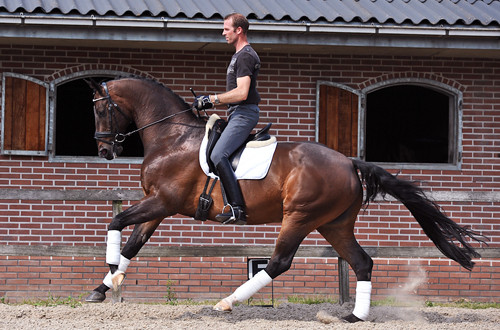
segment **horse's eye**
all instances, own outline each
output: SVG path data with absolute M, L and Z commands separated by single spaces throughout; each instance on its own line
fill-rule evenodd
M 105 117 L 106 113 L 106 112 L 105 108 L 101 106 L 101 107 L 94 105 L 94 112 L 101 118 Z

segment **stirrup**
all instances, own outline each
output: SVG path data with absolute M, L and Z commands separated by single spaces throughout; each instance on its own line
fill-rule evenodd
M 224 224 L 245 225 L 246 223 L 246 216 L 245 212 L 241 207 L 237 207 L 237 205 L 234 209 L 233 206 L 229 204 L 226 204 L 223 209 L 221 214 L 216 215 L 216 220 Z M 238 212 L 240 217 L 236 218 L 235 208 L 239 208 Z M 228 205 L 230 209 L 230 212 L 223 212 Z

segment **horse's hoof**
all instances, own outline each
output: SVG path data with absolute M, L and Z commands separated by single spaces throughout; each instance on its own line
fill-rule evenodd
M 363 322 L 363 320 L 357 317 L 353 314 L 351 312 L 351 314 L 343 318 L 342 317 L 343 321 L 350 323 Z
M 122 285 L 126 277 L 126 275 L 123 271 L 117 270 L 112 276 L 111 280 L 113 285 L 113 291 L 117 291 Z
M 232 310 L 232 306 L 224 299 L 220 301 L 212 308 L 217 311 L 227 312 L 231 312 Z
M 85 302 L 94 303 L 99 303 L 103 302 L 106 298 L 106 295 L 97 291 L 92 291 L 92 293 L 88 296 L 85 298 Z

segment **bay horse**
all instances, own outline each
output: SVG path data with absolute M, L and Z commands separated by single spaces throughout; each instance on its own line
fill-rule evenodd
M 356 159 L 350 159 L 338 152 L 318 143 L 308 142 L 279 142 L 267 175 L 263 180 L 239 180 L 247 209 L 247 226 L 281 222 L 281 227 L 273 254 L 266 268 L 241 286 L 231 295 L 223 299 L 214 306 L 214 310 L 231 311 L 234 304 L 246 300 L 272 280 L 289 269 L 298 247 L 308 234 L 316 229 L 352 268 L 357 278 L 356 299 L 353 312 L 345 317 L 345 322 L 365 321 L 369 313 L 373 260 L 359 245 L 354 235 L 354 224 L 361 207 L 369 203 L 379 194 L 389 194 L 404 204 L 419 223 L 425 233 L 443 254 L 470 271 L 473 266 L 472 257 L 481 257 L 467 241 L 472 240 L 483 242 L 478 233 L 458 225 L 441 212 L 439 206 L 427 198 L 421 189 L 414 184 L 396 177 L 376 165 Z M 108 289 L 117 290 L 125 278 L 125 272 L 130 261 L 147 241 L 164 218 L 177 214 L 194 217 L 199 197 L 207 179 L 199 164 L 199 149 L 205 130 L 205 121 L 194 115 L 187 103 L 167 87 L 153 80 L 134 77 L 116 79 L 100 84 L 92 81 L 88 82 L 94 90 L 94 108 L 98 156 L 111 160 L 120 154 L 122 141 L 132 133 L 139 133 L 144 147 L 144 158 L 141 170 L 141 180 L 144 197 L 136 204 L 114 217 L 108 227 L 106 261 L 110 269 L 103 282 L 85 300 L 91 302 L 102 302 Z M 213 194 L 214 202 L 207 219 L 214 220 L 217 213 L 224 207 L 222 194 L 215 188 Z M 130 225 L 135 225 L 132 234 L 120 252 L 121 230 Z M 135 131 L 124 133 L 132 121 L 140 128 Z M 363 183 L 367 193 L 363 199 Z

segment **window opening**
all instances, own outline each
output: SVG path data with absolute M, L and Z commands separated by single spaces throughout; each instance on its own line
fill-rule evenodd
M 97 149 L 96 142 L 94 138 L 95 128 L 95 123 L 92 98 L 93 92 L 83 78 L 70 81 L 57 86 L 57 91 L 55 127 L 55 156 L 93 156 L 97 157 Z M 124 149 L 120 157 L 143 157 L 143 146 L 138 134 L 135 134 L 128 137 L 123 145 Z M 108 76 L 93 76 L 92 79 L 99 81 L 108 80 L 112 78 Z M 126 131 L 130 131 L 136 128 L 133 123 Z
M 374 162 L 421 163 L 453 163 L 455 154 L 454 127 L 455 120 L 452 109 L 455 100 L 451 95 L 445 94 L 436 90 L 418 85 L 396 85 L 377 90 L 368 94 L 366 101 L 366 160 Z

